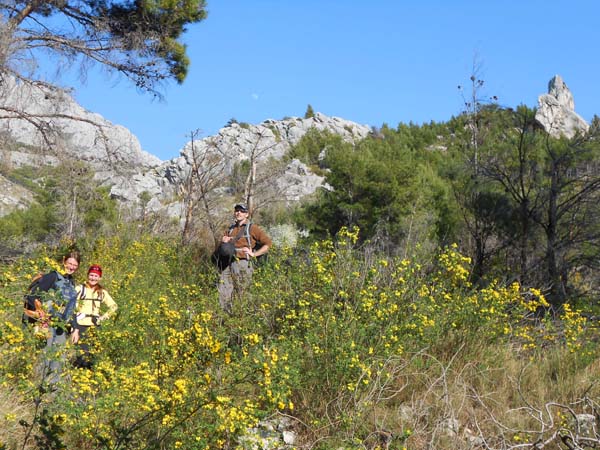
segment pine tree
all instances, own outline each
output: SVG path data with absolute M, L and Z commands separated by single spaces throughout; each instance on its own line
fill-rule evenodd
M 312 118 L 315 116 L 315 113 L 312 106 L 309 104 L 308 103 L 307 107 L 304 117 L 305 119 Z

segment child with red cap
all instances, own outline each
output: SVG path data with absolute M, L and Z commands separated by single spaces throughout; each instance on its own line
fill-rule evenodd
M 76 287 L 78 295 L 78 304 L 74 329 L 71 335 L 71 341 L 79 346 L 79 354 L 75 361 L 75 366 L 87 368 L 91 367 L 92 363 L 89 346 L 85 341 L 84 336 L 90 327 L 98 326 L 104 320 L 111 316 L 117 309 L 117 305 L 106 289 L 103 288 L 99 283 L 102 277 L 102 269 L 99 265 L 95 264 L 89 267 L 88 271 L 87 282 Z

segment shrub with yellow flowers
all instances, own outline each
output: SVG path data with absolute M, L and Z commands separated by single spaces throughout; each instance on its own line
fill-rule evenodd
M 46 254 L 0 267 L 0 386 L 18 391 L 23 403 L 33 405 L 26 421 L 31 434 L 39 436 L 51 429 L 52 438 L 69 448 L 175 448 L 198 449 L 237 448 L 238 437 L 265 417 L 276 413 L 298 417 L 307 434 L 336 435 L 338 445 L 358 446 L 373 433 L 368 421 L 378 409 L 388 407 L 387 400 L 400 397 L 398 384 L 412 376 L 398 374 L 403 366 L 425 371 L 433 364 L 449 364 L 461 348 L 468 352 L 485 345 L 517 348 L 516 357 L 534 354 L 550 345 L 566 345 L 571 352 L 579 350 L 588 330 L 580 312 L 566 305 L 559 325 L 536 317 L 536 311 L 547 306 L 541 291 L 491 281 L 484 287 L 473 287 L 470 282 L 470 261 L 452 245 L 430 259 L 393 257 L 359 250 L 359 229 L 343 229 L 332 239 L 315 242 L 304 248 L 273 248 L 269 263 L 258 269 L 244 296 L 236 299 L 231 317 L 219 310 L 216 287 L 217 275 L 212 267 L 200 265 L 174 241 L 145 235 L 133 240 L 120 236 L 98 239 L 84 259 L 104 266 L 103 284 L 120 307 L 115 315 L 88 333 L 94 364 L 91 371 L 70 366 L 74 348 L 68 344 L 64 350 L 65 364 L 61 382 L 49 393 L 38 369 L 45 359 L 44 345 L 30 327 L 20 325 L 22 296 L 31 275 L 51 269 L 55 263 Z M 397 444 L 409 447 L 417 432 L 403 433 Z M 35 445 L 31 438 L 24 447 Z M 415 424 L 403 424 L 406 431 Z M 86 273 L 77 274 L 81 282 Z

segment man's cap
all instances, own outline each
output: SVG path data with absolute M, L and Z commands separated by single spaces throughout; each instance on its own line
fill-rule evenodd
M 98 274 L 101 278 L 102 274 L 102 268 L 98 265 L 91 265 L 88 270 L 88 274 L 93 273 L 95 273 Z
M 238 203 L 234 206 L 234 210 L 240 210 L 244 212 L 248 212 L 248 208 L 246 204 L 244 203 Z

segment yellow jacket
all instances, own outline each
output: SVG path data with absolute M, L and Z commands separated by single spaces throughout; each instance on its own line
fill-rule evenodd
M 78 325 L 86 326 L 93 326 L 99 324 L 97 323 L 111 316 L 117 309 L 117 304 L 105 289 L 95 290 L 86 284 L 81 284 L 76 287 L 78 295 L 76 315 Z

